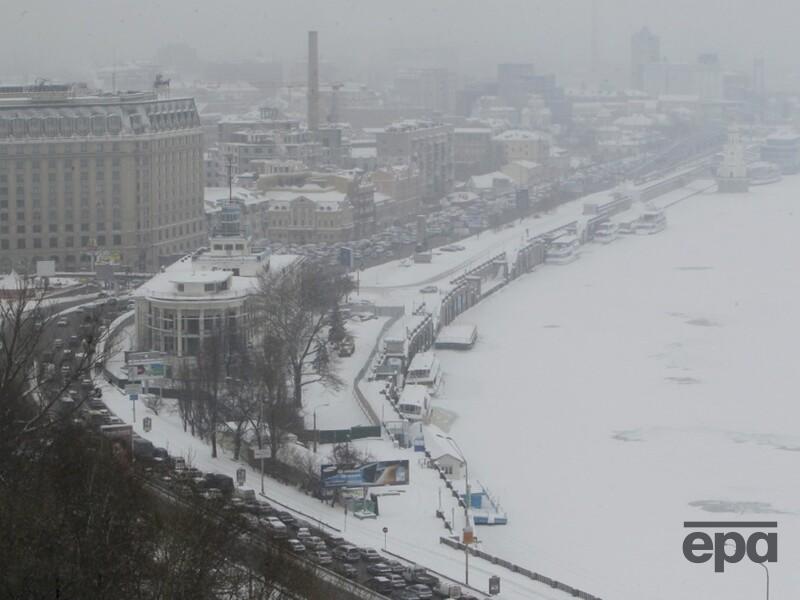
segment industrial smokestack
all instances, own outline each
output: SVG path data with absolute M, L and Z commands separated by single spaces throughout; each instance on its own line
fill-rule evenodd
M 318 51 L 318 36 L 317 31 L 308 31 L 308 94 L 307 98 L 308 104 L 308 111 L 307 118 L 309 131 L 317 131 L 319 128 L 319 74 Z

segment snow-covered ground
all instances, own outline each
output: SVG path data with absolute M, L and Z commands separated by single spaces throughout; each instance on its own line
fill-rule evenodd
M 716 575 L 711 564 L 691 565 L 681 554 L 685 520 L 778 520 L 779 562 L 770 566 L 773 598 L 795 597 L 800 591 L 800 434 L 797 389 L 797 332 L 800 328 L 797 231 L 800 227 L 800 177 L 741 195 L 700 194 L 669 209 L 667 230 L 654 236 L 626 236 L 607 246 L 586 244 L 578 261 L 566 266 L 543 266 L 469 311 L 462 318 L 479 326 L 479 343 L 469 352 L 439 351 L 448 382 L 435 404 L 459 414 L 451 430 L 470 460 L 470 470 L 484 480 L 509 513 L 509 526 L 478 529 L 484 549 L 603 597 L 618 599 L 747 600 L 764 596 L 765 572 L 747 559 Z

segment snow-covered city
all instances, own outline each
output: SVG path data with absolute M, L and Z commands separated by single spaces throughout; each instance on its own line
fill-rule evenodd
M 770 58 L 770 46 L 751 30 L 746 52 L 732 53 L 713 27 L 702 43 L 686 42 L 669 10 L 656 5 L 622 9 L 620 2 L 582 2 L 581 24 L 542 7 L 554 29 L 590 51 L 573 63 L 554 58 L 512 26 L 517 43 L 476 54 L 448 33 L 432 48 L 413 48 L 387 28 L 372 57 L 348 54 L 366 26 L 393 17 L 432 44 L 431 24 L 445 20 L 469 31 L 486 31 L 480 12 L 466 6 L 446 17 L 414 0 L 407 13 L 372 5 L 346 25 L 327 7 L 307 21 L 298 8 L 276 7 L 275 50 L 268 41 L 217 50 L 197 37 L 150 32 L 147 48 L 88 40 L 70 51 L 74 57 L 92 48 L 95 66 L 32 54 L 0 62 L 0 561 L 0 597 L 261 599 L 670 600 L 793 598 L 800 592 L 799 412 L 794 398 L 800 281 L 795 269 L 800 190 L 800 92 L 794 67 Z M 108 26 L 122 35 L 154 10 L 147 0 L 132 21 Z M 47 18 L 38 6 L 18 9 L 18 26 Z M 128 14 L 125 1 L 89 21 Z M 661 45 L 687 57 L 681 64 L 665 58 Z M 211 17 L 194 10 L 187 31 Z M 622 46 L 603 35 L 609 27 L 626 43 Z

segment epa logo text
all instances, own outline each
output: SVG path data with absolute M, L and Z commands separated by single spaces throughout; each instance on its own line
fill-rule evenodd
M 686 559 L 695 564 L 705 563 L 713 559 L 714 571 L 719 573 L 724 572 L 726 563 L 737 563 L 746 557 L 751 561 L 757 563 L 777 563 L 778 548 L 777 543 L 777 532 L 768 530 L 777 528 L 777 522 L 711 522 L 685 522 L 683 527 L 696 530 L 687 535 L 683 543 L 683 552 Z

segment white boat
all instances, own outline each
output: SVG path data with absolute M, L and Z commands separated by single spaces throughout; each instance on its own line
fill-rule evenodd
M 397 408 L 401 415 L 410 421 L 426 421 L 430 412 L 430 398 L 429 389 L 423 385 L 410 385 L 406 384 L 397 403 Z
M 575 235 L 563 235 L 551 241 L 545 253 L 545 262 L 556 264 L 566 264 L 575 260 L 579 257 L 580 241 Z
M 422 385 L 428 388 L 431 394 L 435 395 L 438 391 L 441 385 L 443 374 L 440 362 L 433 351 L 428 351 L 416 354 L 409 365 L 405 381 L 407 385 Z
M 654 206 L 648 206 L 642 214 L 636 225 L 636 233 L 641 234 L 653 234 L 662 231 L 666 228 L 666 216 L 663 210 Z
M 609 220 L 607 220 L 600 223 L 595 227 L 593 240 L 597 242 L 605 244 L 609 243 L 617 239 L 618 235 L 618 228 L 617 224 Z
M 760 185 L 764 185 L 778 182 L 782 180 L 782 174 L 780 169 L 776 164 L 762 161 L 752 163 L 747 167 L 747 171 L 750 184 L 755 186 Z

